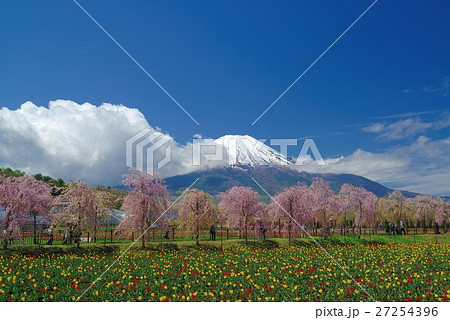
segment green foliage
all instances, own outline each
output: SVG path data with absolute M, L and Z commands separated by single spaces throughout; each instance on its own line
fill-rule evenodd
M 36 180 L 45 182 L 55 187 L 57 187 L 61 188 L 66 186 L 66 184 L 64 180 L 60 178 L 59 179 L 55 179 L 49 176 L 45 176 L 39 173 L 37 174 L 35 174 L 34 177 Z
M 25 174 L 25 172 L 18 170 L 14 170 L 8 167 L 4 168 L 5 167 L 1 167 L 0 170 L 0 176 L 9 177 L 17 177 L 24 176 Z

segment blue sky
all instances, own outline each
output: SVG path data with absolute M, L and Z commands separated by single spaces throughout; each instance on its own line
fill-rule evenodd
M 258 138 L 290 138 L 313 137 L 325 159 L 351 155 L 358 149 L 377 154 L 389 154 L 415 144 L 419 137 L 426 137 L 428 143 L 448 139 L 449 126 L 437 122 L 447 119 L 450 99 L 450 61 L 449 20 L 450 1 L 421 1 L 381 0 L 266 114 L 253 127 L 251 123 L 373 2 L 359 0 L 275 1 L 107 1 L 79 0 L 80 4 L 181 103 L 198 122 L 199 127 L 167 97 L 73 1 L 18 1 L 3 2 L 0 14 L 0 105 L 15 110 L 28 100 L 43 107 L 57 98 L 98 105 L 104 103 L 121 104 L 141 111 L 152 126 L 161 128 L 180 143 L 186 143 L 195 134 L 215 138 L 227 134 L 248 134 Z M 390 127 L 408 119 L 408 130 Z M 423 169 L 428 164 L 422 159 L 415 164 Z M 401 183 L 390 182 L 393 187 L 406 185 Z M 294 154 L 299 151 L 293 148 L 289 151 Z

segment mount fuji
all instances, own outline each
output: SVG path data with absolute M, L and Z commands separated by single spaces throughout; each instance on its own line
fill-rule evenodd
M 291 162 L 286 156 L 266 145 L 261 141 L 254 138 L 248 135 L 226 135 L 214 140 L 215 143 L 223 146 L 227 153 L 229 158 L 229 164 L 231 167 L 238 166 L 246 166 L 251 167 L 284 165 L 291 164 Z
M 172 194 L 179 193 L 185 186 L 189 185 L 198 178 L 195 187 L 214 195 L 225 191 L 232 186 L 245 186 L 250 187 L 261 194 L 263 200 L 268 201 L 268 197 L 264 193 L 255 183 L 253 179 L 259 182 L 272 196 L 288 187 L 300 183 L 310 184 L 317 176 L 329 182 L 334 192 L 339 192 L 341 186 L 346 183 L 365 188 L 380 197 L 388 195 L 392 190 L 376 182 L 355 174 L 331 174 L 309 173 L 292 169 L 293 161 L 262 142 L 248 135 L 226 135 L 213 141 L 217 144 L 222 145 L 228 156 L 228 165 L 218 168 L 192 172 L 187 174 L 169 177 L 165 179 L 169 190 Z M 412 197 L 417 194 L 403 190 L 405 196 Z

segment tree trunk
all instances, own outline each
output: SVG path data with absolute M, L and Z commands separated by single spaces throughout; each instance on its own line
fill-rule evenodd
M 328 222 L 326 220 L 326 212 L 324 209 L 323 216 L 323 223 L 321 227 L 322 231 L 322 235 L 324 238 L 328 238 Z
M 196 230 L 196 246 L 199 246 L 199 227 L 197 223 Z
M 4 230 L 2 234 L 2 236 L 3 240 L 2 238 L 3 243 L 2 241 L 3 249 L 6 250 L 7 250 L 8 246 L 8 242 L 7 233 L 9 233 Z M 8 227 L 9 222 L 7 220 L 7 223 L 5 225 L 5 230 L 7 225 Z
M 278 225 L 278 237 L 281 238 L 281 218 L 279 218 Z
M 145 248 L 145 230 L 144 228 L 144 233 L 142 235 L 142 248 Z
M 6 231 L 9 226 L 9 217 L 7 214 L 6 218 L 6 220 L 3 228 L 4 228 L 1 235 L 2 239 L 2 245 L 4 250 L 6 250 L 8 245 L 7 236 L 6 238 L 7 232 L 8 231 Z M 5 213 L 6 215 L 7 213 L 7 212 Z
M 291 240 L 291 223 L 289 223 L 288 226 L 288 243 L 290 246 Z
M 37 243 L 37 217 L 34 213 L 33 215 L 33 244 L 36 245 Z
M 244 229 L 245 227 L 244 232 L 245 241 L 246 245 L 248 243 L 247 238 L 247 228 L 248 220 L 246 217 L 245 222 L 245 224 Z
M 221 231 L 220 238 L 221 246 L 221 250 L 223 250 L 223 238 L 222 240 L 223 234 L 223 220 L 221 223 Z

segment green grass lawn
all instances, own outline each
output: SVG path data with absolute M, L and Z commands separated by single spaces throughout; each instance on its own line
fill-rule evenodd
M 289 245 L 287 238 L 268 238 L 264 241 L 252 238 L 248 238 L 247 245 L 243 239 L 225 239 L 221 242 L 219 237 L 216 241 L 206 240 L 200 241 L 199 248 L 227 248 L 245 245 L 251 247 L 272 247 L 299 246 L 307 246 L 316 245 L 316 242 L 322 246 L 348 245 L 355 244 L 369 244 L 382 243 L 386 244 L 397 243 L 445 243 L 450 245 L 450 233 L 437 235 L 430 233 L 424 234 L 396 236 L 388 235 L 362 235 L 360 239 L 355 235 L 341 236 L 343 235 L 333 235 L 328 239 L 324 239 L 320 237 L 306 238 L 295 237 Z M 97 243 L 82 243 L 79 249 L 76 245 L 63 245 L 59 244 L 51 245 L 13 245 L 7 251 L 14 252 L 33 253 L 37 252 L 42 253 L 46 252 L 51 253 L 74 251 L 124 251 L 132 245 L 131 240 L 126 242 L 108 243 L 99 242 Z M 146 241 L 146 249 L 176 249 L 197 248 L 195 241 L 187 240 L 177 240 L 175 241 L 163 239 L 162 241 Z M 137 250 L 141 249 L 141 241 L 138 241 L 132 246 L 133 250 Z

